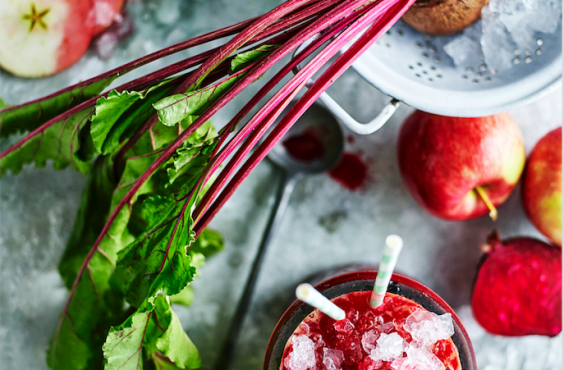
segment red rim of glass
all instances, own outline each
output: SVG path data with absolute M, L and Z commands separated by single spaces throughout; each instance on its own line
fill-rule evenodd
M 476 364 L 476 360 L 473 347 L 469 337 L 462 323 L 452 308 L 440 297 L 434 292 L 422 284 L 414 280 L 398 274 L 393 273 L 391 280 L 403 284 L 420 291 L 436 302 L 452 315 L 453 319 L 458 326 L 470 350 L 473 363 Z M 362 271 L 345 273 L 328 279 L 316 285 L 315 288 L 321 292 L 331 287 L 354 280 L 362 280 L 375 279 L 377 274 L 377 269 L 370 271 Z M 270 337 L 267 347 L 263 363 L 263 370 L 268 370 L 268 363 L 274 347 L 274 343 L 283 327 L 292 316 L 304 303 L 297 299 L 284 313 L 278 322 Z

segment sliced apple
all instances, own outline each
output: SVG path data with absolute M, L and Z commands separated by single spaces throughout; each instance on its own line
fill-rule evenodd
M 2 0 L 0 4 L 0 66 L 13 74 L 24 77 L 38 77 L 52 75 L 65 69 L 77 62 L 86 51 L 93 35 L 94 23 L 87 21 L 93 7 L 93 0 Z

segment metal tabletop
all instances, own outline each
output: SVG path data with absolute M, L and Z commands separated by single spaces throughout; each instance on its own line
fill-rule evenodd
M 315 274 L 334 267 L 354 263 L 377 263 L 387 234 L 398 233 L 406 243 L 396 268 L 432 288 L 456 309 L 470 334 L 480 369 L 562 369 L 562 339 L 533 336 L 518 338 L 495 337 L 485 333 L 473 319 L 468 305 L 472 281 L 481 252 L 479 247 L 495 226 L 503 237 L 526 235 L 542 238 L 523 214 L 518 187 L 506 203 L 499 207 L 499 219 L 495 224 L 486 216 L 466 222 L 448 222 L 431 217 L 415 203 L 402 184 L 396 161 L 395 144 L 401 122 L 413 109 L 402 105 L 385 127 L 371 136 L 354 136 L 345 149 L 360 155 L 369 167 L 369 180 L 364 188 L 352 193 L 324 174 L 301 179 L 297 185 L 281 227 L 266 257 L 254 298 L 239 341 L 233 369 L 260 370 L 268 338 L 277 321 L 290 303 L 295 286 Z M 3 369 L 46 369 L 45 352 L 67 295 L 56 268 L 72 226 L 86 178 L 70 169 L 56 171 L 48 165 L 40 170 L 28 166 L 17 176 L 7 175 L 0 182 L 0 353 Z M 175 307 L 181 322 L 200 351 L 204 367 L 211 368 L 225 336 L 270 211 L 280 174 L 271 163 L 262 162 L 212 222 L 211 227 L 221 232 L 226 239 L 226 250 L 208 260 L 200 278 L 193 283 L 195 298 L 192 307 Z M 91 50 L 77 65 L 54 77 L 36 80 L 23 80 L 0 71 L 0 96 L 10 103 L 19 103 L 39 97 L 171 44 L 265 12 L 281 2 L 277 0 L 145 0 L 129 2 L 128 9 L 135 22 L 136 31 L 130 39 L 121 43 L 112 59 L 103 62 Z M 562 93 L 560 89 L 544 99 L 510 112 L 521 128 L 528 153 L 545 133 L 562 124 Z M 347 71 L 329 90 L 332 96 L 359 120 L 365 121 L 373 117 L 390 98 L 376 91 L 352 71 Z M 218 126 L 225 124 L 258 87 L 257 83 L 212 118 Z M 125 77 L 131 79 L 201 50 L 197 48 L 152 64 Z M 12 140 L 4 140 L 1 147 L 6 147 Z

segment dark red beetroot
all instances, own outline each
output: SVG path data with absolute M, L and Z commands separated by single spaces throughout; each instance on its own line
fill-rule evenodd
M 509 336 L 538 335 L 554 336 L 560 333 L 562 328 L 562 256 L 561 249 L 532 238 L 524 237 L 513 238 L 501 241 L 498 234 L 494 233 L 489 238 L 488 243 L 484 248 L 486 253 L 481 261 L 474 284 L 472 299 L 473 315 L 483 328 L 493 334 Z

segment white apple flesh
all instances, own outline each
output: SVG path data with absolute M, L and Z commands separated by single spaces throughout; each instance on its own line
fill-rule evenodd
M 3 0 L 0 3 L 0 66 L 13 74 L 24 77 L 38 77 L 51 75 L 67 68 L 76 62 L 85 53 L 92 38 L 95 25 L 88 21 L 88 16 L 94 6 L 91 0 Z

